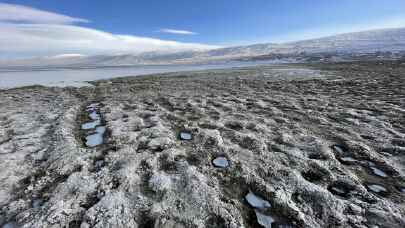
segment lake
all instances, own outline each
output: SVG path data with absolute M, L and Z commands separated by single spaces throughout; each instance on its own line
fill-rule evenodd
M 214 69 L 226 69 L 238 67 L 244 67 L 262 65 L 274 63 L 269 61 L 251 61 L 247 62 L 232 62 L 217 64 L 183 65 L 162 65 L 144 66 L 122 67 L 106 67 L 86 69 L 61 69 L 13 71 L 0 71 L 0 88 L 2 89 L 11 88 L 34 85 L 55 86 L 74 86 L 76 87 L 89 85 L 86 81 L 92 81 L 117 77 L 146 75 L 150 74 L 176 72 L 205 70 Z

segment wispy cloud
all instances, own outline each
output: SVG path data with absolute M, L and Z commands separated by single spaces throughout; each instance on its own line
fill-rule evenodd
M 163 28 L 165 29 L 160 29 L 159 32 L 164 33 L 174 34 L 185 35 L 196 35 L 199 34 L 191 31 L 183 30 L 179 30 L 173 29 Z
M 11 56 L 22 57 L 43 56 L 58 55 L 66 53 L 76 53 L 88 55 L 99 54 L 115 54 L 120 53 L 135 54 L 152 51 L 163 51 L 170 52 L 194 50 L 206 50 L 218 47 L 196 43 L 188 43 L 122 34 L 116 34 L 89 28 L 82 27 L 72 24 L 79 22 L 88 22 L 88 20 L 79 18 L 75 18 L 18 5 L 4 4 L 0 3 L 0 58 L 7 58 Z M 187 31 L 177 31 L 175 32 L 191 33 Z
M 54 24 L 70 24 L 83 22 L 85 23 L 89 22 L 87 19 L 76 18 L 59 14 L 41 10 L 25 6 L 12 4 L 0 3 L 0 22 L 10 22 L 31 23 Z

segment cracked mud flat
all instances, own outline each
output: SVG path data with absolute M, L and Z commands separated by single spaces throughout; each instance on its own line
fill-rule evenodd
M 405 63 L 381 62 L 261 67 L 116 79 L 96 82 L 89 88 L 51 88 L 36 86 L 0 91 L 0 227 L 245 227 L 405 227 Z M 86 146 L 87 136 L 96 134 L 96 145 Z M 82 125 L 97 120 L 87 128 L 82 130 Z

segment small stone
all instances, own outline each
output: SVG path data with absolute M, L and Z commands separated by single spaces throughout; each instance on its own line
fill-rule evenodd
M 215 167 L 221 168 L 225 168 L 229 166 L 229 160 L 228 162 L 227 158 L 223 157 L 218 157 L 216 158 L 212 161 L 212 162 Z

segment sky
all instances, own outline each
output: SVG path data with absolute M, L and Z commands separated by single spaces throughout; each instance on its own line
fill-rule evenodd
M 168 1 L 156 0 L 141 1 L 125 0 L 108 1 L 92 0 L 26 0 L 0 1 L 0 58 L 17 58 L 71 54 L 91 55 L 96 54 L 134 54 L 151 51 L 162 51 L 166 52 L 192 50 L 204 50 L 213 48 L 271 42 L 287 42 L 320 37 L 342 33 L 383 28 L 405 27 L 405 0 L 258 0 L 172 0 Z

